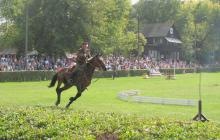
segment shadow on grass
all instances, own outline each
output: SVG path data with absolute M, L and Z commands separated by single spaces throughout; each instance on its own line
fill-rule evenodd
M 49 105 L 34 105 L 33 107 L 41 108 L 46 109 L 55 110 L 68 111 L 66 110 L 74 111 L 74 110 L 70 108 L 60 107 L 62 106 L 57 106 L 53 105 L 55 106 Z

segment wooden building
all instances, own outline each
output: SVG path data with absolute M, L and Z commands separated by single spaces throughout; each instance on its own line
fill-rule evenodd
M 182 42 L 180 39 L 180 37 L 175 27 L 173 22 L 164 22 L 166 23 L 162 23 L 148 24 L 144 25 L 141 31 L 145 36 L 147 40 L 147 44 L 145 46 L 144 50 L 144 54 L 152 58 L 157 60 L 164 59 L 177 59 L 175 60 L 181 59 L 181 46 Z

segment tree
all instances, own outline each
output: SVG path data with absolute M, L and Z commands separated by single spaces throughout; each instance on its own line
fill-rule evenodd
M 103 52 L 107 54 L 111 54 L 113 53 L 116 55 L 118 55 L 124 51 L 123 46 L 127 46 L 127 44 L 131 42 L 125 39 L 129 36 L 131 36 L 131 33 L 128 33 L 129 35 L 125 32 L 127 32 L 128 18 L 130 11 L 131 6 L 129 0 L 115 0 L 109 1 L 105 0 L 107 1 L 99 1 L 96 3 L 97 7 L 101 7 L 103 9 L 97 9 L 94 11 L 98 10 L 98 12 L 94 12 L 99 16 L 95 16 L 97 17 L 96 23 L 97 22 L 99 26 L 96 26 L 93 31 L 92 40 L 93 45 L 96 46 L 97 50 L 103 50 Z M 108 5 L 104 7 L 102 5 Z
M 22 18 L 20 16 L 22 15 L 22 11 L 24 8 L 24 4 L 22 4 L 26 2 L 25 0 L 1 0 L 0 3 L 0 17 L 2 17 L 5 21 L 4 23 L 0 25 L 1 30 L 0 41 L 0 45 L 6 47 L 14 47 L 17 45 L 21 45 L 22 39 L 22 31 L 20 27 L 21 24 L 16 24 L 15 21 L 18 21 L 23 22 Z
M 142 22 L 145 23 L 156 23 L 165 22 L 169 20 L 173 20 L 176 18 L 176 14 L 179 10 L 180 4 L 181 4 L 179 0 L 140 0 L 135 6 L 136 12 L 140 17 Z
M 180 12 L 179 12 L 176 20 L 176 24 L 181 35 L 181 37 L 184 43 L 183 46 L 182 46 L 186 56 L 186 58 L 191 59 L 189 60 L 195 59 L 201 63 L 207 63 L 207 54 L 208 54 L 210 50 L 215 51 L 217 48 L 213 46 L 216 46 L 217 40 L 214 39 L 218 37 L 216 34 L 218 30 L 215 30 L 219 28 L 218 24 L 215 19 L 219 19 L 217 10 L 219 6 L 217 4 L 213 3 L 208 0 L 205 1 L 201 2 L 195 2 L 185 3 L 185 4 L 181 6 L 181 8 Z
M 35 48 L 37 50 L 42 53 L 46 53 L 49 55 L 58 55 L 63 53 L 66 51 L 74 51 L 78 49 L 83 40 L 90 41 L 92 51 L 101 50 L 106 53 L 113 53 L 113 51 L 118 50 L 122 51 L 121 46 L 127 46 L 125 45 L 131 41 L 124 40 L 127 35 L 128 15 L 129 15 L 131 6 L 129 0 L 88 0 L 46 0 L 2 0 L 2 7 L 1 9 L 3 17 L 10 21 L 17 32 L 17 41 L 11 38 L 11 44 L 16 44 L 17 47 L 23 50 L 25 35 L 25 17 L 28 11 L 28 23 L 29 30 L 28 34 L 29 38 L 29 49 Z M 10 2 L 10 7 L 5 6 Z M 8 32 L 4 32 L 4 36 L 6 36 Z
M 28 10 L 29 43 L 29 49 L 34 48 L 43 53 L 46 53 L 50 55 L 55 54 L 62 54 L 66 51 L 76 50 L 82 42 L 84 40 L 88 38 L 89 31 L 90 25 L 90 20 L 89 5 L 90 5 L 89 1 L 83 0 L 71 1 L 73 0 L 46 0 L 48 1 L 40 0 L 2 0 L 2 4 L 1 13 L 11 24 L 18 33 L 17 35 L 20 40 L 12 40 L 11 44 L 15 44 L 21 51 L 24 47 L 25 33 L 25 16 Z M 4 34 L 5 37 L 8 34 L 7 31 Z M 10 7 L 7 7 L 8 3 L 10 3 Z

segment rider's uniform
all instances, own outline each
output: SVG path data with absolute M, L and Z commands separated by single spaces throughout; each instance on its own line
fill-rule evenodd
M 86 42 L 84 42 L 81 47 L 77 52 L 76 55 L 77 55 L 76 58 L 76 66 L 74 70 L 73 71 L 73 77 L 74 75 L 77 71 L 81 71 L 81 69 L 83 66 L 87 61 L 87 59 L 91 57 L 90 52 L 88 45 L 88 43 Z
M 77 66 L 75 67 L 79 67 L 86 63 L 87 59 L 91 57 L 90 52 L 88 45 L 88 43 L 86 42 L 84 42 L 81 48 L 77 51 L 76 64 Z

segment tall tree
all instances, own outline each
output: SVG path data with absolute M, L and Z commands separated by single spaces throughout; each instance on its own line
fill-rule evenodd
M 176 24 L 181 34 L 182 39 L 184 43 L 182 47 L 185 52 L 186 56 L 186 58 L 190 59 L 194 59 L 193 58 L 202 63 L 207 62 L 208 56 L 208 54 L 210 50 L 214 51 L 218 48 L 213 46 L 217 46 L 217 39 L 218 37 L 216 33 L 217 33 L 219 26 L 217 20 L 219 19 L 218 14 L 219 5 L 215 4 L 208 0 L 205 1 L 201 2 L 196 2 L 198 1 L 183 4 L 179 13 L 176 20 Z
M 65 51 L 73 51 L 77 49 L 83 40 L 91 41 L 92 50 L 102 50 L 107 53 L 120 52 L 124 50 L 122 46 L 128 46 L 127 44 L 131 42 L 131 40 L 127 40 L 127 36 L 131 36 L 132 32 L 127 33 L 128 18 L 130 11 L 131 5 L 129 0 L 111 0 L 113 1 L 105 0 L 56 0 L 2 0 L 3 7 L 1 10 L 4 16 L 11 24 L 17 32 L 17 41 L 11 38 L 11 44 L 13 43 L 20 47 L 21 51 L 24 47 L 25 33 L 25 23 L 26 11 L 28 11 L 29 43 L 29 47 L 30 49 L 34 48 L 43 53 L 54 54 L 59 54 Z M 6 6 L 9 2 L 10 8 Z M 6 31 L 3 35 L 7 35 Z
M 107 1 L 97 1 L 97 7 L 101 7 L 101 9 L 97 9 L 93 11 L 99 10 L 95 14 L 99 16 L 96 16 L 97 20 L 99 26 L 96 26 L 93 31 L 93 35 L 92 37 L 93 43 L 97 48 L 101 48 L 105 53 L 113 53 L 118 55 L 119 53 L 123 53 L 124 49 L 125 51 L 125 46 L 129 46 L 128 45 L 131 41 L 132 40 L 127 40 L 127 37 L 130 36 L 130 39 L 133 39 L 132 42 L 134 42 L 135 41 L 131 34 L 133 32 L 127 33 L 128 17 L 130 12 L 131 6 L 131 4 L 129 0 L 115 0 L 109 1 L 105 0 Z M 107 5 L 103 7 L 102 5 Z
M 142 22 L 145 23 L 152 23 L 165 22 L 168 20 L 173 20 L 176 18 L 176 14 L 179 10 L 179 9 L 181 2 L 178 0 L 140 0 L 135 6 L 137 14 L 140 16 Z
M 52 54 L 62 54 L 66 50 L 76 50 L 79 46 L 82 41 L 88 38 L 89 31 L 90 25 L 90 19 L 88 18 L 90 14 L 89 10 L 90 2 L 85 0 L 78 0 L 74 1 L 70 0 L 46 0 L 48 1 L 40 0 L 2 0 L 1 3 L 2 7 L 1 9 L 3 17 L 9 22 L 11 27 L 15 27 L 12 29 L 18 32 L 17 37 L 19 39 L 11 41 L 11 44 L 16 44 L 16 46 L 22 50 L 24 45 L 25 35 L 25 19 L 27 13 L 28 15 L 28 23 L 29 30 L 28 34 L 29 38 L 29 49 L 34 48 L 41 52 Z M 8 31 L 3 34 L 7 37 Z
M 24 3 L 27 1 L 25 0 L 1 0 L 0 3 L 0 17 L 1 17 L 6 21 L 0 25 L 1 30 L 0 41 L 0 45 L 2 46 L 6 46 L 13 47 L 21 45 L 22 40 L 22 31 L 21 27 L 22 21 L 24 24 L 23 15 L 23 10 L 25 6 Z M 17 21 L 19 21 L 19 24 L 17 24 Z

